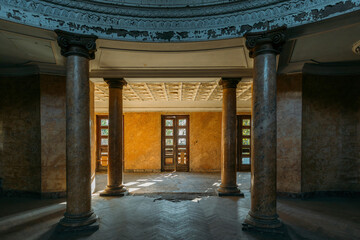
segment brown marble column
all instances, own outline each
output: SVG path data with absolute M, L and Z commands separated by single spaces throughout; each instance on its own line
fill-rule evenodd
M 96 48 L 96 42 L 97 37 L 92 35 L 84 35 L 74 34 L 58 30 L 54 30 L 58 36 L 58 43 L 61 48 L 61 54 L 67 58 L 66 69 L 67 67 L 66 88 L 66 169 L 67 193 L 67 202 L 66 211 L 63 219 L 61 219 L 59 224 L 66 230 L 93 229 L 98 229 L 98 218 L 91 209 L 91 168 L 90 145 L 90 134 L 89 121 L 90 117 L 89 74 L 89 59 L 94 59 Z
M 109 152 L 108 165 L 108 184 L 105 190 L 99 194 L 102 196 L 123 196 L 128 193 L 125 188 L 123 184 L 123 151 L 122 147 L 123 139 L 123 101 L 122 90 L 124 85 L 126 85 L 126 81 L 122 78 L 104 79 L 109 86 L 109 144 L 108 148 Z
M 272 31 L 257 33 L 246 34 L 246 45 L 250 52 L 250 57 L 254 59 L 254 69 L 252 95 L 252 133 L 251 190 L 251 209 L 249 212 L 244 224 L 244 230 L 253 230 L 269 232 L 277 232 L 282 225 L 278 218 L 276 210 L 276 55 L 280 53 L 281 47 L 285 41 L 285 28 L 281 28 Z
M 222 117 L 222 128 L 221 151 L 221 185 L 217 190 L 218 196 L 243 196 L 243 193 L 241 193 L 237 186 L 236 158 L 236 92 L 237 85 L 241 79 L 231 78 L 223 78 L 220 82 L 223 88 L 223 94 Z

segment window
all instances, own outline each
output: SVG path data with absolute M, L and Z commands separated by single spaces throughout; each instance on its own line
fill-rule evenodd
M 237 118 L 237 124 L 238 128 L 237 135 L 237 151 L 238 149 L 237 158 L 237 170 L 240 171 L 250 171 L 251 167 L 251 116 L 249 115 L 238 115 Z

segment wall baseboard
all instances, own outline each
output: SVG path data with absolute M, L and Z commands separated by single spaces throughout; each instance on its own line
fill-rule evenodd
M 161 169 L 125 169 L 124 172 L 127 173 L 157 173 L 161 172 Z
M 66 191 L 62 191 L 64 192 L 45 192 L 41 193 L 41 198 L 44 199 L 51 199 L 66 198 Z
M 66 191 L 58 192 L 34 192 L 30 191 L 14 190 L 3 190 L 0 192 L 0 196 L 5 197 L 27 197 L 43 199 L 52 199 L 65 198 L 66 196 Z
M 290 198 L 294 198 L 305 199 L 321 197 L 347 197 L 349 198 L 360 197 L 360 191 L 316 191 L 312 192 L 293 193 L 287 192 L 277 192 L 277 196 L 279 197 Z
M 197 173 L 219 173 L 222 171 L 219 169 L 208 169 L 204 170 L 200 169 L 190 169 L 190 172 Z

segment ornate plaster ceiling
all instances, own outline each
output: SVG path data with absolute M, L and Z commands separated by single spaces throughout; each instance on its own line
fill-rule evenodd
M 171 1 L 163 0 L 120 0 L 116 1 L 94 0 L 73 1 L 69 0 L 0 0 L 0 19 L 51 30 L 58 29 L 78 33 L 95 34 L 100 38 L 130 41 L 153 42 L 167 42 L 200 41 L 241 37 L 249 31 L 256 32 L 274 28 L 285 25 L 289 28 L 315 22 L 340 15 L 360 10 L 360 2 L 356 0 L 287 0 L 237 0 L 231 1 L 217 0 L 204 0 L 200 1 L 190 0 Z
M 118 5 L 118 6 L 125 5 L 129 6 L 146 7 L 157 7 L 161 8 L 178 7 L 195 7 L 211 5 L 226 4 L 230 2 L 243 2 L 244 6 L 251 7 L 261 6 L 276 3 L 282 1 L 280 0 L 236 0 L 231 1 L 229 0 L 175 0 L 171 1 L 167 0 L 113 0 L 88 0 L 84 2 L 87 2 Z
M 199 82 L 176 82 L 172 81 L 156 82 L 129 82 L 123 89 L 123 100 L 133 102 L 142 102 L 146 101 L 157 102 L 171 101 L 184 102 L 207 101 L 222 101 L 222 88 L 218 83 L 219 79 L 215 81 Z M 237 91 L 237 101 L 248 101 L 251 97 L 251 91 L 252 79 L 244 79 L 238 84 Z M 109 97 L 108 85 L 105 83 L 95 83 L 95 101 L 102 102 L 107 102 Z

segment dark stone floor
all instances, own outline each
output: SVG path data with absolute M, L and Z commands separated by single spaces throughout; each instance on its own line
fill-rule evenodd
M 245 194 L 245 198 L 233 197 L 221 197 L 214 196 L 213 191 L 219 183 L 220 174 L 174 173 L 153 174 L 125 174 L 124 181 L 130 191 L 131 195 L 122 198 L 110 197 L 100 197 L 98 192 L 106 186 L 106 174 L 98 175 L 96 190 L 93 196 L 93 209 L 100 219 L 100 229 L 94 232 L 60 233 L 56 232 L 56 226 L 64 211 L 58 212 L 21 226 L 15 226 L 4 232 L 0 232 L 0 239 L 142 239 L 187 239 L 202 240 L 219 239 L 223 240 L 244 239 L 252 240 L 269 239 L 279 240 L 288 239 L 309 239 L 313 240 L 350 239 L 359 239 L 360 233 L 360 213 L 359 198 L 318 198 L 305 200 L 278 198 L 278 213 L 284 224 L 284 234 L 255 233 L 242 231 L 242 224 L 250 208 L 250 174 L 239 173 L 238 183 Z
M 124 178 L 124 184 L 131 195 L 142 195 L 158 193 L 200 193 L 204 195 L 215 195 L 215 189 L 218 188 L 221 182 L 221 178 L 220 173 L 203 173 L 181 172 L 163 172 L 161 173 L 125 173 Z M 250 190 L 250 173 L 238 173 L 237 182 L 241 190 Z M 102 191 L 106 187 L 107 181 L 107 173 L 98 173 L 96 176 L 96 185 L 95 192 Z

